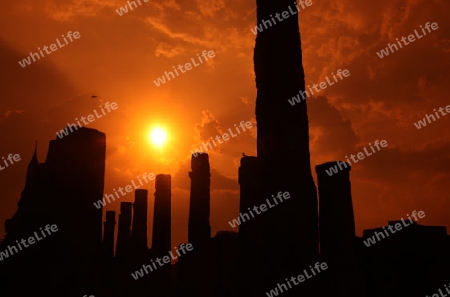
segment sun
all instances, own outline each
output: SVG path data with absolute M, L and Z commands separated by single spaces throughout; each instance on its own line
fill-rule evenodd
M 152 129 L 150 133 L 149 134 L 149 139 L 155 146 L 160 147 L 165 143 L 167 139 L 167 135 L 165 131 L 161 128 L 157 127 L 157 128 Z

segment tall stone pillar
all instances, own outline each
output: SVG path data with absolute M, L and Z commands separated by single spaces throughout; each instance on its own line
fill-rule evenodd
M 208 154 L 203 153 L 196 156 L 192 155 L 191 160 L 191 167 L 192 171 L 188 173 L 191 180 L 190 206 L 189 211 L 188 236 L 188 242 L 193 244 L 194 246 L 199 247 L 203 245 L 210 240 L 211 236 L 210 217 L 210 168 Z
M 171 176 L 169 175 L 160 174 L 156 176 L 155 183 L 155 194 L 154 215 L 152 241 L 152 255 L 153 259 L 162 258 L 169 255 L 172 247 L 171 242 Z M 156 271 L 151 273 L 154 274 L 152 289 L 153 288 L 157 296 L 165 297 L 170 296 L 171 282 L 171 264 L 165 264 L 164 266 L 158 267 Z
M 326 262 L 330 268 L 327 278 L 330 290 L 328 294 L 341 296 L 358 297 L 362 296 L 362 286 L 361 273 L 357 264 L 355 224 L 351 190 L 350 174 L 351 166 L 345 162 L 329 162 L 316 166 L 319 194 L 319 208 L 320 250 L 322 260 Z M 333 166 L 339 173 L 334 173 L 330 176 L 328 173 Z
M 114 256 L 114 234 L 116 222 L 115 219 L 115 211 L 107 211 L 106 214 L 106 220 L 104 223 L 104 229 L 103 242 L 105 257 L 108 259 L 112 259 Z
M 263 202 L 264 197 L 261 193 L 261 187 L 260 170 L 258 158 L 253 156 L 246 156 L 241 158 L 239 170 L 240 198 L 239 212 L 238 216 L 241 224 L 237 227 L 239 231 L 238 236 L 239 256 L 238 260 L 239 282 L 239 286 L 243 296 L 249 296 L 260 293 L 264 294 L 263 292 L 255 291 L 259 286 L 261 281 L 260 274 L 264 261 L 260 261 L 264 258 L 263 254 L 265 251 L 263 247 L 265 230 L 263 225 L 264 217 L 260 216 L 252 217 L 250 213 L 255 206 L 260 206 Z M 253 215 L 257 214 L 253 210 Z
M 262 273 L 262 286 L 268 289 L 275 287 L 277 283 L 298 274 L 316 262 L 319 254 L 317 194 L 310 167 L 309 132 L 306 99 L 293 106 L 287 101 L 300 93 L 305 94 L 305 85 L 298 17 L 297 13 L 281 21 L 274 22 L 276 14 L 291 10 L 296 11 L 295 2 L 291 0 L 257 0 L 257 25 L 270 21 L 272 24 L 257 34 L 254 55 L 254 64 L 257 91 L 256 108 L 257 134 L 257 156 L 260 162 L 261 178 L 263 200 L 270 199 L 279 192 L 288 192 L 291 198 L 264 213 L 266 238 L 263 246 L 267 251 L 265 259 L 266 268 Z M 312 285 L 316 280 L 310 280 L 301 286 L 297 286 L 282 294 L 313 294 Z
M 133 205 L 133 219 L 131 235 L 131 245 L 133 249 L 133 253 L 136 253 L 142 256 L 146 253 L 148 248 L 147 243 L 147 222 L 148 200 L 148 191 L 145 189 L 136 189 L 135 192 L 135 201 Z
M 171 176 L 169 175 L 160 174 L 156 176 L 155 185 L 155 192 L 154 215 L 153 225 L 152 248 L 154 252 L 168 253 L 171 249 Z
M 132 202 L 121 202 L 118 230 L 118 235 L 116 247 L 116 258 L 126 258 L 129 256 L 130 248 L 131 224 L 132 218 Z

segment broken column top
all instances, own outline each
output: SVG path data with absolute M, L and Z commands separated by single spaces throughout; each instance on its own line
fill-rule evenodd
M 328 162 L 317 165 L 316 166 L 315 168 L 317 175 L 324 175 L 328 176 L 330 175 L 326 173 L 326 171 L 330 172 L 330 168 L 335 167 L 338 171 L 338 173 L 333 173 L 334 174 L 338 174 L 339 172 L 343 171 L 346 172 L 350 172 L 352 166 L 348 163 L 343 161 L 331 161 L 333 162 Z
M 116 213 L 115 211 L 106 211 L 106 221 L 109 222 L 113 222 L 115 221 L 115 217 Z
M 120 209 L 121 213 L 131 213 L 132 207 L 132 202 L 121 202 L 121 204 Z

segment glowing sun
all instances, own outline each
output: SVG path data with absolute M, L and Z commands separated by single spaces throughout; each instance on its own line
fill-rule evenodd
M 149 139 L 154 145 L 159 147 L 161 146 L 165 143 L 167 139 L 167 135 L 165 131 L 163 129 L 159 128 L 154 128 L 149 134 Z

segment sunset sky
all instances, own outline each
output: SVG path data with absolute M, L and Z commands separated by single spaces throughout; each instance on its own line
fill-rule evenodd
M 124 187 L 143 173 L 172 174 L 172 232 L 173 244 L 187 241 L 190 152 L 204 141 L 221 134 L 243 121 L 252 121 L 255 126 L 209 151 L 211 168 L 211 215 L 212 235 L 221 230 L 234 230 L 227 223 L 238 215 L 239 196 L 238 169 L 241 155 L 256 155 L 256 128 L 254 115 L 256 94 L 253 60 L 254 34 L 249 30 L 256 26 L 256 0 L 158 0 L 146 2 L 121 16 L 115 11 L 128 3 L 124 0 L 72 0 L 19 1 L 5 0 L 0 5 L 0 66 L 0 157 L 18 153 L 22 160 L 0 171 L 0 238 L 4 236 L 3 222 L 14 214 L 24 185 L 26 170 L 37 139 L 39 162 L 45 161 L 49 141 L 55 138 L 58 131 L 82 116 L 87 116 L 107 102 L 117 102 L 118 108 L 86 126 L 106 133 L 107 145 L 105 193 L 112 193 L 113 188 Z M 415 210 L 423 210 L 427 216 L 418 224 L 450 226 L 450 114 L 418 130 L 413 124 L 436 109 L 450 105 L 450 21 L 448 17 L 450 2 L 446 0 L 314 1 L 298 14 L 301 34 L 306 84 L 320 83 L 339 69 L 348 69 L 350 76 L 307 99 L 310 128 L 310 144 L 313 175 L 315 165 L 332 160 L 344 160 L 344 156 L 357 153 L 376 140 L 387 140 L 388 147 L 353 165 L 351 173 L 353 200 L 358 236 L 365 229 L 385 225 L 388 220 L 400 219 Z M 158 87 L 152 82 L 175 66 L 189 62 L 204 51 L 214 51 L 214 57 Z M 381 59 L 376 53 L 402 37 L 412 34 L 428 22 L 436 22 L 439 28 Z M 80 37 L 23 68 L 18 63 L 40 48 L 54 44 L 70 31 L 79 31 Z M 160 127 L 168 134 L 166 143 L 158 147 L 149 142 L 149 133 L 153 127 Z M 153 217 L 154 180 L 149 185 L 149 239 Z M 134 200 L 132 193 L 103 208 L 118 211 L 120 202 Z M 286 172 L 272 172 L 277 176 Z

